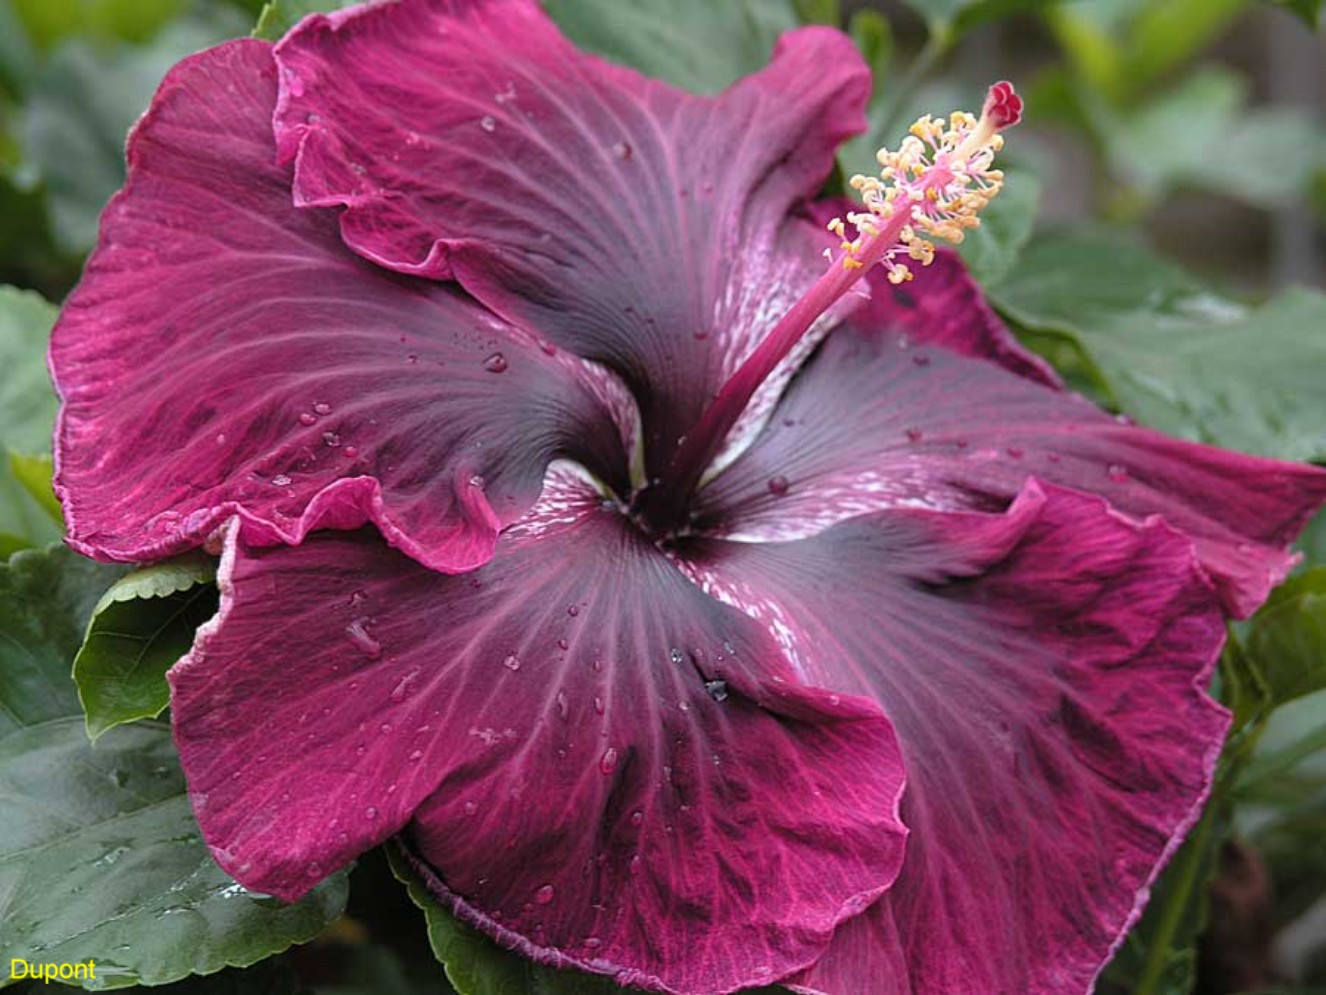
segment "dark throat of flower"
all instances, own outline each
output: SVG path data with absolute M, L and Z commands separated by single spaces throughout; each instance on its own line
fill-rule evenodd
M 1010 83 L 1002 81 L 990 87 L 979 120 L 966 112 L 955 112 L 945 121 L 926 116 L 915 122 L 897 152 L 879 151 L 879 176 L 854 176 L 850 184 L 861 196 L 866 210 L 834 219 L 828 229 L 840 238 L 839 252 L 825 251 L 831 262 L 828 270 L 786 313 L 717 392 L 712 402 L 680 443 L 665 475 L 637 493 L 631 512 L 655 535 L 675 535 L 687 520 L 689 506 L 707 471 L 760 385 L 766 381 L 823 314 L 835 304 L 875 265 L 885 266 L 890 281 L 898 285 L 914 276 L 902 258 L 928 266 L 935 252 L 930 237 L 960 243 L 967 229 L 979 226 L 979 212 L 1002 187 L 1003 173 L 991 168 L 994 155 L 1002 146 L 1001 131 L 1019 122 L 1023 105 Z M 847 222 L 855 229 L 855 238 L 848 239 Z

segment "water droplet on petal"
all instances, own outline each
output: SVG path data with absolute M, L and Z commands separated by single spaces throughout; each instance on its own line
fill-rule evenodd
M 644 820 L 644 814 L 642 810 L 637 809 L 630 814 L 630 821 L 633 826 L 640 826 Z
M 378 812 L 377 808 L 373 806 L 370 806 L 365 809 L 365 815 L 367 819 L 372 820 L 376 819 Z
M 613 145 L 612 150 L 614 155 L 618 158 L 624 161 L 631 160 L 633 153 L 633 148 L 629 143 L 623 142 L 618 142 Z
M 912 355 L 912 363 L 919 367 L 925 367 L 929 365 L 931 361 L 929 357 L 922 353 L 917 353 Z
M 593 706 L 594 710 L 597 714 L 602 715 L 605 713 L 605 707 L 602 698 L 596 695 L 593 699 Z
M 411 365 L 415 365 L 419 362 L 419 358 L 418 354 L 407 354 L 407 362 Z
M 465 815 L 472 817 L 477 813 L 478 809 L 477 804 L 471 801 L 467 801 L 462 806 Z
M 520 669 L 521 664 L 517 656 L 513 654 L 507 656 L 504 661 L 503 664 L 507 669 L 514 672 Z
M 306 426 L 311 426 L 317 421 L 317 417 L 312 412 L 304 412 L 299 415 L 298 419 L 300 423 Z
M 414 750 L 409 754 L 408 759 L 411 762 L 417 762 L 422 759 L 424 753 L 420 750 Z
M 555 890 L 551 884 L 545 884 L 538 889 L 535 894 L 535 903 L 542 905 L 546 905 L 552 902 L 555 896 Z
M 616 769 L 618 762 L 618 753 L 615 747 L 609 747 L 602 756 L 599 763 L 599 768 L 602 774 L 607 775 L 611 774 Z
M 775 496 L 782 496 L 788 493 L 790 486 L 788 478 L 782 475 L 776 475 L 767 480 L 767 488 L 770 493 Z
M 1024 450 L 1019 447 L 1008 447 L 1006 451 L 1008 456 L 1013 459 L 1021 459 L 1024 455 Z
M 341 442 L 340 437 L 336 432 L 323 432 L 323 438 L 324 444 L 330 448 L 336 448 L 340 446 Z
M 359 451 L 357 447 L 350 445 L 352 446 L 347 446 L 342 450 L 343 454 L 346 458 L 354 458 L 358 456 Z
M 706 681 L 704 685 L 706 691 L 715 702 L 722 702 L 726 700 L 728 696 L 727 684 L 723 679 Z
M 468 481 L 469 486 L 479 489 L 483 489 L 486 485 L 486 480 L 481 474 L 473 474 Z
M 484 115 L 480 120 L 480 126 L 485 132 L 492 133 L 496 130 L 497 122 L 495 118 L 491 115 Z
M 357 619 L 345 628 L 345 634 L 353 645 L 371 661 L 380 658 L 382 650 L 380 642 L 369 633 L 365 627 L 366 619 Z
M 223 445 L 227 442 L 227 437 L 225 433 L 219 433 L 215 438 L 216 443 L 219 445 Z
M 672 663 L 677 664 L 683 663 L 684 655 L 680 649 L 674 647 L 670 651 L 669 657 Z
M 1127 482 L 1129 479 L 1129 471 L 1124 467 L 1117 464 L 1111 464 L 1107 469 L 1107 476 L 1112 482 L 1119 483 Z
M 584 946 L 589 949 L 597 949 L 602 946 L 602 941 L 598 937 L 590 936 L 585 939 Z
M 569 704 L 565 692 L 559 691 L 556 696 L 556 703 L 560 717 L 564 720 L 568 718 L 569 712 Z
M 567 613 L 572 617 L 578 616 L 580 610 L 578 605 L 573 604 L 567 607 Z
M 487 357 L 483 362 L 483 366 L 486 371 L 493 373 L 501 373 L 507 370 L 509 365 L 507 360 L 503 353 L 499 352 L 495 352 Z
M 275 475 L 271 478 L 271 482 L 274 486 L 283 487 L 290 485 L 293 479 L 284 473 Z
M 333 409 L 331 405 L 323 402 L 313 404 L 313 411 L 318 415 L 325 416 L 331 413 Z
M 923 433 L 921 429 L 914 427 L 910 427 L 905 430 L 906 437 L 910 443 L 917 443 L 921 441 L 923 437 Z

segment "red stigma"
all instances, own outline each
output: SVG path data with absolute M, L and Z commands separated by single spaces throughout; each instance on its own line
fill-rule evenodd
M 1012 83 L 1006 80 L 997 82 L 990 87 L 982 110 L 983 116 L 987 117 L 998 131 L 1020 123 L 1024 106 L 1022 98 L 1016 94 Z

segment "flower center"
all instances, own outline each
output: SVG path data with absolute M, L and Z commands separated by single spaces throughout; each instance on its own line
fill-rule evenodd
M 834 219 L 827 228 L 841 239 L 837 254 L 828 249 L 829 269 L 791 308 L 728 379 L 677 450 L 663 479 L 638 494 L 634 509 L 641 519 L 668 533 L 685 518 L 686 508 L 709 466 L 757 390 L 820 317 L 875 265 L 882 265 L 895 285 L 914 278 L 906 260 L 928 266 L 934 255 L 933 237 L 959 244 L 969 229 L 980 225 L 978 214 L 1002 187 L 1003 173 L 990 167 L 1004 140 L 998 132 L 1019 122 L 1023 106 L 1011 83 L 1002 81 L 990 87 L 979 120 L 967 112 L 954 112 L 945 122 L 927 115 L 915 122 L 897 152 L 882 150 L 876 155 L 881 168 L 878 176 L 854 176 L 849 183 L 860 194 L 866 210 Z M 855 230 L 849 239 L 848 224 Z

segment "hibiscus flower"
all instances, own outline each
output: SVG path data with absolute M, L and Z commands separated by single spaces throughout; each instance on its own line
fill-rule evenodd
M 1326 473 L 1169 439 L 1095 410 L 1013 340 L 954 257 L 924 243 L 994 190 L 994 129 L 1016 117 L 1010 91 L 997 89 L 982 121 L 928 122 L 863 190 L 870 210 L 825 232 L 842 205 L 814 203 L 841 140 L 862 129 L 870 75 L 845 36 L 816 27 L 784 35 L 768 67 L 713 98 L 690 95 L 574 50 L 531 0 L 405 0 L 308 18 L 278 44 L 239 40 L 190 58 L 172 70 L 128 144 L 129 180 L 104 213 L 101 242 L 54 332 L 51 363 L 61 396 L 57 482 L 74 548 L 101 559 L 143 563 L 203 545 L 220 550 L 221 610 L 170 674 L 173 725 L 201 828 L 220 865 L 246 886 L 288 899 L 392 836 L 439 901 L 465 921 L 541 963 L 579 968 L 656 991 L 710 994 L 776 981 L 803 992 L 1070 992 L 1088 989 L 1204 802 L 1229 716 L 1206 693 L 1228 615 L 1247 616 L 1293 563 L 1286 547 L 1326 494 Z M 887 191 L 923 179 L 936 189 L 928 224 Z

